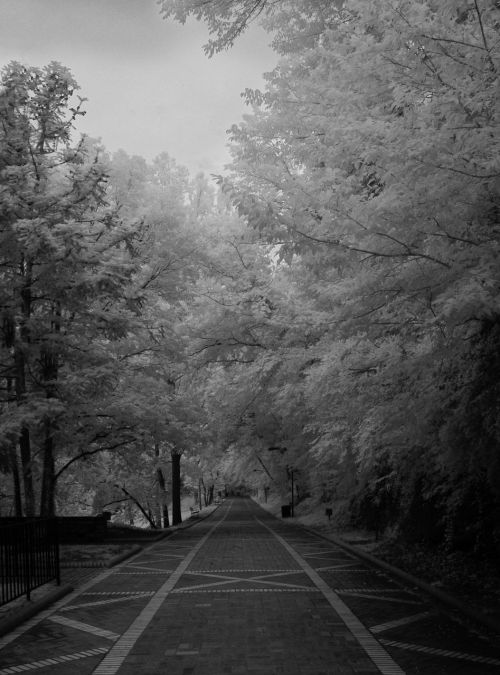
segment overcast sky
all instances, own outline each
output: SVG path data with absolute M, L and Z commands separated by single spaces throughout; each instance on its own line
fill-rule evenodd
M 273 69 L 277 58 L 268 46 L 270 38 L 255 26 L 231 50 L 208 59 L 201 48 L 208 38 L 206 26 L 193 21 L 183 26 L 161 18 L 155 0 L 0 0 L 0 63 L 2 67 L 13 59 L 29 65 L 42 66 L 55 59 L 70 68 L 81 89 L 79 93 L 89 99 L 86 104 L 87 115 L 78 122 L 78 129 L 94 137 L 100 137 L 108 150 L 113 151 L 122 148 L 130 154 L 138 154 L 150 159 L 164 150 L 193 173 L 219 171 L 229 159 L 226 148 L 226 130 L 247 111 L 239 94 L 247 87 L 263 88 L 262 73 Z

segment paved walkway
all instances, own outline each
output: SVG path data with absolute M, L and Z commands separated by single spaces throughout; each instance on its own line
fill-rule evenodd
M 500 672 L 500 647 L 443 615 L 415 589 L 405 587 L 385 573 L 370 568 L 349 553 L 307 531 L 275 519 L 248 499 L 227 500 L 210 518 L 157 543 L 118 566 L 100 574 L 44 612 L 0 640 L 0 675 L 35 671 L 41 675 L 319 675 L 370 674 L 488 675 Z

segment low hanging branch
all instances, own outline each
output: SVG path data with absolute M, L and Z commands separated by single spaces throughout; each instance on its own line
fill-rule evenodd
M 75 456 L 69 460 L 57 471 L 55 475 L 55 479 L 57 480 L 63 472 L 67 470 L 73 463 L 77 461 L 94 455 L 101 452 L 107 451 L 111 451 L 121 447 L 125 446 L 136 439 L 134 438 L 131 438 L 124 440 L 108 446 L 99 447 L 92 450 L 84 451 Z
M 261 465 L 263 469 L 268 476 L 272 481 L 272 482 L 276 484 L 276 481 L 271 474 L 265 465 L 263 461 L 257 453 L 255 451 L 255 456 L 258 461 Z
M 128 497 L 123 497 L 125 498 L 113 500 L 102 505 L 102 509 L 103 509 L 108 506 L 110 506 L 114 504 L 122 503 L 123 502 L 130 501 L 130 498 Z
M 151 516 L 143 507 L 140 503 L 126 488 L 115 483 L 114 486 L 115 487 L 123 492 L 127 497 L 130 500 L 137 506 L 149 523 L 152 529 L 157 529 L 157 526 Z

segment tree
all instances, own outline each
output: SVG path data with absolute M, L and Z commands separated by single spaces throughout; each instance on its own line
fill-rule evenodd
M 236 2 L 232 0 L 213 0 L 209 3 L 198 0 L 190 0 L 186 2 L 179 0 L 163 0 L 159 3 L 161 13 L 164 18 L 173 18 L 184 24 L 189 16 L 193 15 L 196 19 L 206 21 L 211 35 L 215 35 L 215 39 L 211 39 L 204 48 L 206 53 L 210 55 L 232 46 L 234 42 L 245 30 L 250 22 L 257 18 L 263 12 L 268 11 L 270 3 L 266 0 L 240 0 Z
M 277 30 L 272 43 L 278 47 L 287 35 L 293 33 L 295 40 L 297 35 L 304 32 L 304 28 L 310 29 L 312 24 L 318 33 L 319 27 L 323 27 L 334 11 L 336 16 L 344 3 L 340 0 L 303 0 L 293 3 L 282 0 L 160 0 L 160 10 L 163 17 L 167 19 L 171 17 L 183 24 L 191 16 L 206 23 L 212 37 L 204 47 L 205 53 L 212 56 L 216 53 L 233 46 L 235 42 L 245 31 L 252 22 L 259 20 L 270 30 Z M 305 40 L 302 34 L 300 39 Z
M 174 481 L 174 522 L 180 522 L 180 455 L 199 443 L 199 418 L 193 405 L 193 396 L 181 383 L 186 367 L 182 325 L 201 264 L 207 264 L 200 238 L 200 224 L 214 208 L 214 190 L 201 175 L 191 182 L 188 173 L 164 152 L 150 164 L 120 151 L 110 158 L 99 144 L 85 138 L 73 147 L 70 134 L 83 102 L 72 108 L 70 100 L 77 86 L 68 70 L 54 63 L 42 70 L 12 64 L 4 73 L 3 105 L 5 112 L 1 179 L 3 203 L 1 298 L 2 321 L 2 377 L 5 384 L 2 399 L 2 470 L 11 473 L 16 513 L 52 515 L 72 493 L 79 496 L 75 509 L 92 502 L 92 474 L 110 499 L 133 503 L 151 523 L 169 525 L 166 468 L 172 464 Z M 142 466 L 131 459 L 139 455 Z
M 490 455 L 491 431 L 482 415 L 473 419 L 485 441 L 453 453 L 444 440 L 459 421 L 449 411 L 476 399 L 481 389 L 474 373 L 493 358 L 489 347 L 498 323 L 498 106 L 495 90 L 498 67 L 498 8 L 489 1 L 466 3 L 398 0 L 370 6 L 357 0 L 341 4 L 314 2 L 260 4 L 266 25 L 276 31 L 274 44 L 283 57 L 267 79 L 266 92 L 246 91 L 253 112 L 231 130 L 233 162 L 230 175 L 219 179 L 222 189 L 270 252 L 278 273 L 289 280 L 298 312 L 280 312 L 286 292 L 273 283 L 273 313 L 259 324 L 258 338 L 245 345 L 238 327 L 254 326 L 255 315 L 236 303 L 224 287 L 224 307 L 202 349 L 213 360 L 235 363 L 228 381 L 256 386 L 251 374 L 259 360 L 275 367 L 268 385 L 273 403 L 269 414 L 288 419 L 300 408 L 302 452 L 314 460 L 308 471 L 313 485 L 317 474 L 329 472 L 331 494 L 348 479 L 359 501 L 369 493 L 373 512 L 379 503 L 381 516 L 388 494 L 407 534 L 415 524 L 415 498 L 423 484 L 428 504 L 443 522 L 462 520 L 473 492 L 472 529 L 488 504 L 500 503 L 496 469 L 489 474 L 488 489 L 480 500 L 477 489 Z M 237 33 L 238 17 L 244 21 L 245 3 L 190 3 L 182 17 L 179 4 L 163 3 L 180 20 L 191 14 L 207 21 L 219 47 Z M 453 482 L 445 473 L 452 454 L 457 471 Z M 297 377 L 281 365 L 289 358 Z M 462 368 L 463 358 L 475 366 Z M 268 426 L 274 433 L 282 424 Z
M 54 514 L 54 487 L 62 468 L 56 467 L 58 443 L 63 461 L 65 444 L 74 429 L 75 413 L 82 400 L 74 391 L 77 378 L 79 392 L 87 394 L 99 384 L 108 392 L 114 376 L 110 344 L 124 335 L 135 322 L 125 290 L 135 267 L 129 250 L 137 233 L 133 223 L 123 222 L 107 203 L 107 166 L 99 157 L 100 148 L 84 138 L 74 147 L 71 143 L 71 132 L 75 119 L 82 114 L 82 99 L 72 108 L 71 100 L 77 86 L 69 70 L 54 62 L 42 70 L 13 63 L 3 70 L 0 101 L 3 122 L 1 134 L 0 181 L 2 192 L 2 225 L 1 234 L 2 268 L 0 287 L 3 328 L 3 378 L 6 385 L 3 398 L 2 436 L 12 440 L 17 436 L 24 488 L 24 507 L 26 515 L 35 515 L 36 482 L 39 486 L 40 512 L 45 515 Z M 15 483 L 17 462 L 12 459 L 13 476 Z

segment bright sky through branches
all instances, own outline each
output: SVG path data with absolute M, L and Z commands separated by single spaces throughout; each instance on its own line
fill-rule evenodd
M 101 137 L 106 148 L 112 151 L 122 148 L 130 154 L 138 154 L 150 159 L 164 150 L 193 173 L 219 171 L 229 158 L 226 148 L 226 129 L 240 120 L 246 109 L 239 94 L 247 87 L 263 87 L 262 73 L 274 68 L 276 57 L 268 46 L 271 38 L 255 26 L 231 50 L 208 59 L 201 48 L 208 38 L 206 26 L 190 21 L 184 26 L 161 19 L 155 0 L 0 0 L 0 63 L 2 67 L 12 60 L 18 60 L 28 65 L 43 66 L 55 59 L 70 68 L 81 87 L 80 95 L 89 99 L 86 105 L 87 115 L 79 121 L 79 130 L 95 137 Z

